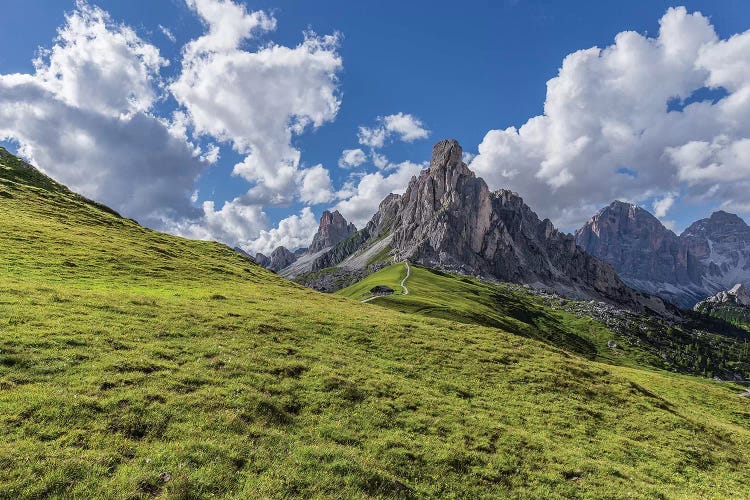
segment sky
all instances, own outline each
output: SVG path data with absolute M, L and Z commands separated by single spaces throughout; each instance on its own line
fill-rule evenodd
M 292 249 L 308 245 L 323 211 L 336 209 L 361 228 L 389 192 L 403 192 L 411 177 L 426 167 L 433 144 L 443 138 L 458 138 L 470 167 L 494 189 L 507 188 L 518 192 L 539 216 L 570 232 L 615 198 L 640 204 L 677 232 L 716 209 L 750 215 L 750 3 L 743 0 L 668 2 L 652 0 L 620 2 L 511 0 L 492 2 L 355 2 L 339 1 L 141 0 L 121 1 L 1 0 L 4 21 L 0 34 L 0 143 L 75 190 L 153 228 L 188 237 L 217 240 L 253 252 L 269 252 L 281 244 Z

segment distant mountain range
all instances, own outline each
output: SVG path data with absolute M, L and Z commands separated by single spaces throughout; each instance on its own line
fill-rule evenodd
M 289 278 L 323 291 L 335 291 L 396 260 L 407 260 L 430 267 L 479 277 L 488 280 L 511 281 L 554 290 L 573 297 L 603 300 L 635 308 L 663 309 L 663 303 L 636 291 L 659 297 L 682 308 L 692 308 L 697 302 L 739 283 L 750 286 L 750 227 L 737 215 L 721 211 L 694 223 L 679 236 L 665 227 L 657 218 L 644 209 L 632 204 L 616 201 L 601 210 L 572 236 L 558 231 L 548 219 L 540 220 L 519 195 L 507 190 L 493 191 L 461 161 L 461 146 L 454 140 L 445 140 L 435 144 L 429 168 L 412 178 L 403 196 L 391 194 L 382 201 L 378 211 L 364 228 L 359 230 L 338 212 L 324 212 L 311 247 L 293 252 L 281 246 L 268 255 L 258 254 L 253 257 L 258 263 Z
M 434 146 L 430 166 L 411 180 L 403 196 L 391 194 L 382 201 L 378 211 L 364 228 L 358 231 L 337 212 L 324 214 L 312 247 L 297 256 L 285 249 L 276 249 L 269 259 L 259 254 L 255 259 L 270 268 L 286 265 L 278 271 L 284 276 L 325 291 L 336 290 L 395 260 L 406 260 L 429 267 L 475 276 L 488 280 L 526 283 L 536 287 L 552 289 L 569 296 L 607 301 L 637 309 L 664 310 L 664 305 L 660 300 L 635 292 L 620 280 L 610 265 L 580 249 L 573 236 L 557 231 L 549 220 L 540 220 L 518 194 L 505 190 L 491 192 L 484 180 L 476 176 L 462 160 L 462 147 L 454 140 L 443 140 Z
M 663 298 L 683 308 L 691 308 L 699 301 L 737 284 L 750 285 L 750 227 L 737 215 L 721 211 L 714 212 L 710 217 L 694 222 L 679 236 L 664 226 L 657 218 L 641 207 L 631 204 L 615 201 L 592 217 L 575 235 L 577 244 L 588 253 L 610 263 L 625 282 L 632 287 Z

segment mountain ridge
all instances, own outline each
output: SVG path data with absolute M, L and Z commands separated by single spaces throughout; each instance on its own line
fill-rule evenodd
M 632 287 L 661 297 L 681 307 L 690 309 L 698 302 L 740 282 L 750 285 L 750 228 L 739 216 L 722 211 L 714 212 L 710 217 L 696 221 L 679 235 L 666 228 L 658 219 L 645 209 L 636 205 L 616 201 L 600 210 L 575 233 L 576 243 L 587 252 L 610 263 L 624 281 Z
M 365 228 L 352 234 L 348 238 L 304 263 L 296 263 L 279 273 L 321 290 L 334 291 L 337 285 L 348 285 L 347 280 L 340 277 L 348 271 L 359 277 L 395 260 L 407 260 L 430 267 L 481 277 L 486 280 L 511 281 L 555 289 L 559 292 L 580 298 L 610 301 L 641 310 L 651 309 L 663 313 L 667 312 L 660 301 L 635 292 L 622 283 L 610 266 L 580 250 L 572 237 L 557 230 L 548 219 L 540 220 L 519 195 L 508 190 L 490 191 L 484 180 L 476 176 L 462 160 L 462 148 L 456 140 L 448 139 L 435 144 L 429 166 L 411 179 L 403 195 L 387 195 Z

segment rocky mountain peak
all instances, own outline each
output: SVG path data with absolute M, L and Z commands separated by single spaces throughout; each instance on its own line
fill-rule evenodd
M 458 142 L 454 139 L 446 139 L 440 141 L 433 146 L 432 156 L 430 164 L 430 170 L 436 172 L 443 170 L 450 170 L 460 168 L 462 164 L 462 148 Z
M 619 201 L 615 201 L 598 212 L 576 233 L 576 243 L 587 252 L 610 263 L 625 282 L 632 287 L 660 296 L 682 307 L 690 307 L 707 296 L 726 290 L 736 283 L 750 284 L 750 228 L 740 216 L 723 211 L 716 211 L 709 217 L 694 222 L 679 236 L 668 229 L 653 215 L 641 207 Z
M 332 212 L 325 210 L 321 217 L 318 230 L 308 251 L 311 254 L 332 246 L 345 239 L 357 230 L 353 224 L 347 222 L 341 213 L 337 211 Z
M 687 238 L 692 237 L 701 237 L 712 238 L 716 236 L 720 237 L 728 235 L 737 235 L 750 236 L 750 226 L 738 215 L 720 210 L 712 213 L 710 217 L 699 220 L 693 223 L 683 232 L 682 236 Z
M 454 140 L 442 140 L 434 146 L 430 167 L 412 179 L 399 204 L 393 226 L 391 246 L 397 259 L 407 259 L 425 266 L 554 288 L 561 292 L 584 297 L 614 300 L 637 307 L 638 298 L 618 278 L 609 266 L 587 255 L 576 246 L 573 237 L 557 231 L 549 220 L 540 220 L 517 193 L 507 190 L 490 191 L 483 179 L 479 178 L 463 163 L 461 146 Z
M 712 213 L 709 219 L 712 223 L 730 224 L 747 225 L 742 218 L 735 214 L 727 212 L 722 210 L 719 210 Z
M 454 139 L 440 140 L 433 148 L 432 157 L 430 163 L 430 167 L 426 170 L 426 174 L 434 181 L 434 195 L 435 201 L 440 201 L 447 193 L 449 198 L 453 192 L 460 188 L 459 184 L 462 178 L 474 179 L 475 175 L 462 160 L 462 149 L 459 143 Z

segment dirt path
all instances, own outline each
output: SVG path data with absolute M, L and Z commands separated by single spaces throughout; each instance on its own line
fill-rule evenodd
M 400 284 L 403 290 L 403 295 L 407 295 L 409 294 L 409 290 L 408 289 L 405 285 L 406 280 L 410 277 L 410 267 L 408 263 L 408 261 L 404 261 L 407 270 L 407 274 L 403 279 Z

